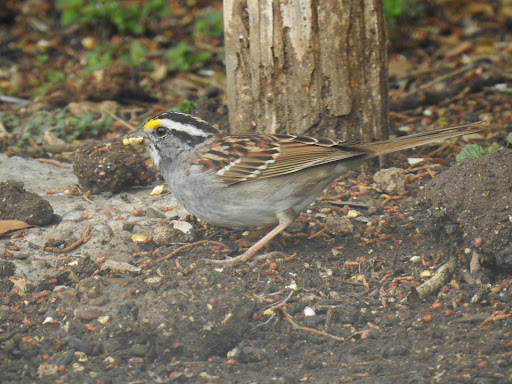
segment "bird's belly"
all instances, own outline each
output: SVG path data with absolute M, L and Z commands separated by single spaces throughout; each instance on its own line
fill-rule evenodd
M 175 194 L 176 198 L 184 207 L 189 212 L 200 219 L 210 224 L 232 228 L 242 229 L 252 227 L 259 227 L 277 223 L 276 213 L 287 208 L 281 209 L 278 203 L 273 199 L 262 200 L 255 196 L 239 196 L 235 198 L 231 196 L 226 196 L 222 191 L 216 190 L 205 194 L 194 192 L 190 194 Z
M 174 177 L 175 183 L 169 186 L 174 195 L 187 211 L 204 221 L 211 224 L 233 228 L 259 227 L 278 223 L 276 214 L 285 210 L 293 210 L 297 215 L 315 200 L 328 185 L 341 173 L 334 163 L 332 167 L 324 166 L 316 172 L 300 172 L 273 178 L 261 179 L 229 185 L 220 182 L 212 185 L 208 188 L 204 188 L 204 180 L 194 180 L 189 177 L 182 182 L 187 184 L 185 189 Z

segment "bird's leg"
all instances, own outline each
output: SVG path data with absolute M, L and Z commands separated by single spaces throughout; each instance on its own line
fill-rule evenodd
M 240 248 L 247 248 L 249 247 L 268 233 L 275 227 L 275 223 L 274 225 L 271 225 L 259 228 L 255 230 L 250 232 L 246 235 L 243 236 L 239 239 L 234 241 L 235 244 Z
M 253 245 L 246 251 L 242 254 L 233 258 L 228 259 L 224 260 L 208 260 L 207 263 L 212 264 L 231 265 L 240 262 L 245 262 L 251 260 L 256 254 L 262 248 L 272 239 L 291 225 L 297 216 L 297 214 L 292 209 L 287 209 L 276 214 L 279 224 Z

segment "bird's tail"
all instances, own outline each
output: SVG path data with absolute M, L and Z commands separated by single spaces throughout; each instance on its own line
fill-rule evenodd
M 484 129 L 480 127 L 476 127 L 474 126 L 483 122 L 480 121 L 478 122 L 438 129 L 426 132 L 414 134 L 387 140 L 353 146 L 353 148 L 359 148 L 367 153 L 369 157 L 380 156 L 391 153 L 404 150 L 418 146 L 420 146 L 446 139 L 470 134 L 477 133 Z

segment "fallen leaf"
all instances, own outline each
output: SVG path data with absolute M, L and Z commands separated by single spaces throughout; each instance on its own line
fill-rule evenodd
M 23 229 L 31 227 L 31 225 L 30 225 L 25 222 L 18 220 L 0 220 L 0 235 L 10 231 L 14 231 L 16 230 Z

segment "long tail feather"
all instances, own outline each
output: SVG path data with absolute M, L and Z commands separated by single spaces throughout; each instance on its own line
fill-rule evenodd
M 484 129 L 480 127 L 474 127 L 482 121 L 478 122 L 444 128 L 426 132 L 414 134 L 373 143 L 369 143 L 353 146 L 353 148 L 362 150 L 368 153 L 369 157 L 379 156 L 435 142 L 451 138 L 470 134 L 477 133 Z

